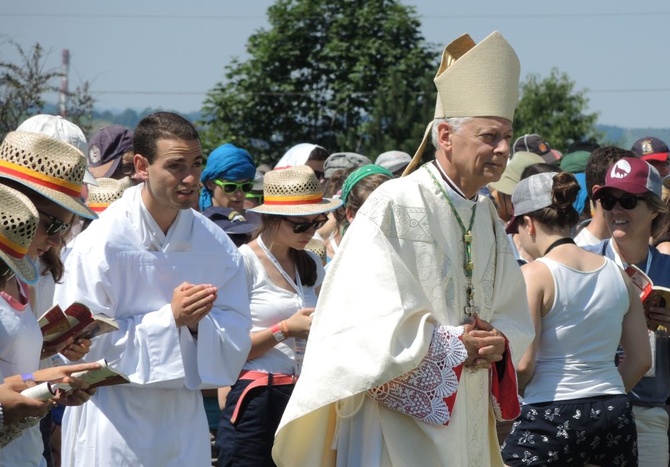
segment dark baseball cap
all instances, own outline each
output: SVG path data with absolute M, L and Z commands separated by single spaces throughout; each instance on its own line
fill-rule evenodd
M 250 222 L 242 215 L 231 208 L 228 208 L 216 206 L 211 206 L 201 213 L 218 225 L 223 231 L 229 234 L 247 234 L 251 233 L 261 225 Z
M 659 139 L 654 137 L 645 137 L 637 140 L 630 149 L 643 160 L 650 161 L 650 160 L 663 162 L 668 160 L 669 153 L 669 149 L 666 143 Z
M 133 149 L 132 142 L 133 132 L 127 128 L 119 125 L 109 125 L 101 129 L 93 136 L 89 142 L 87 160 L 88 168 L 95 178 L 108 178 L 113 174 L 120 162 L 123 154 Z
M 550 163 L 555 162 L 556 158 L 555 154 L 553 153 L 549 144 L 538 134 L 526 134 L 517 138 L 513 146 L 513 154 L 523 151 L 524 152 L 528 152 L 536 154 L 542 157 L 546 162 Z

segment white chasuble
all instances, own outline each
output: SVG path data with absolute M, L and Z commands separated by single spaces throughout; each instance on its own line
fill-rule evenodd
M 116 369 L 130 377 L 132 384 L 100 388 L 87 404 L 66 409 L 63 425 L 63 465 L 82 466 L 205 466 L 211 463 L 209 435 L 200 389 L 230 385 L 235 382 L 250 350 L 249 333 L 251 326 L 245 273 L 242 258 L 234 245 L 217 225 L 192 210 L 181 210 L 165 236 L 141 203 L 140 186 L 129 189 L 83 232 L 76 238 L 65 264 L 66 276 L 56 290 L 56 301 L 63 308 L 75 301 L 83 302 L 95 313 L 103 313 L 115 318 L 121 327 L 119 331 L 96 337 L 86 361 L 95 361 L 104 357 Z M 217 298 L 210 313 L 199 322 L 197 338 L 185 327 L 177 328 L 171 309 L 173 290 L 183 282 L 194 284 L 211 284 L 218 287 Z
M 464 235 L 441 190 L 448 194 L 465 226 L 469 225 L 474 202 L 477 206 L 472 232 L 474 303 L 479 309 L 479 315 L 504 334 L 509 341 L 508 357 L 516 364 L 535 335 L 526 298 L 525 285 L 502 226 L 490 201 L 481 195 L 476 201 L 466 200 L 449 188 L 431 163 L 409 176 L 384 183 L 370 196 L 353 221 L 328 272 L 322 288 L 309 337 L 303 369 L 276 434 L 273 457 L 279 466 L 336 466 L 480 466 L 502 465 L 496 434 L 490 369 L 462 369 L 447 426 L 427 423 L 378 403 L 366 393 L 417 368 L 427 354 L 436 326 L 461 328 L 465 315 L 467 281 L 464 270 Z M 515 390 L 508 397 L 516 398 Z

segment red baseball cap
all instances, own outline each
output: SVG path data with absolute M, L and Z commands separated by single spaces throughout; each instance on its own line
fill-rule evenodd
M 640 158 L 624 157 L 615 163 L 608 171 L 605 178 L 605 184 L 595 191 L 592 198 L 594 200 L 600 199 L 609 189 L 618 189 L 628 193 L 639 195 L 649 192 L 654 193 L 660 198 L 662 194 L 662 182 L 659 172 L 652 166 Z

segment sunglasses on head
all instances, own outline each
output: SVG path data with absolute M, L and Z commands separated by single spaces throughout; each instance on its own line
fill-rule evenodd
M 41 210 L 37 209 L 40 214 L 48 218 L 50 222 L 46 228 L 46 232 L 48 236 L 52 236 L 65 233 L 69 228 L 70 224 L 63 221 Z
M 298 234 L 306 232 L 310 229 L 318 230 L 325 225 L 328 220 L 327 218 L 323 219 L 319 219 L 311 222 L 296 222 L 286 218 L 282 219 L 292 224 L 293 224 L 293 232 Z
M 617 203 L 619 204 L 622 209 L 629 210 L 635 209 L 639 200 L 644 200 L 644 198 L 635 196 L 630 194 L 626 194 L 620 197 L 616 197 L 609 195 L 602 196 L 600 199 L 601 205 L 605 211 L 611 211 Z
M 223 192 L 230 194 L 234 193 L 240 189 L 243 193 L 248 193 L 252 191 L 253 187 L 253 182 L 239 182 L 241 183 L 233 182 L 225 182 L 217 179 L 213 181 L 225 191 Z

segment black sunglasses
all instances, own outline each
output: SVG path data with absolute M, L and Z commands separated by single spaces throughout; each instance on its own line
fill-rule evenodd
M 635 196 L 630 194 L 627 194 L 620 197 L 616 197 L 609 195 L 604 196 L 600 198 L 601 204 L 604 210 L 611 211 L 618 202 L 621 208 L 626 210 L 630 210 L 635 209 L 639 200 L 644 200 L 644 198 Z
M 318 180 L 321 180 L 325 178 L 325 172 L 319 171 L 314 170 L 315 175 Z
M 46 228 L 46 232 L 48 236 L 52 236 L 60 234 L 64 234 L 69 228 L 70 224 L 63 221 L 41 210 L 37 209 L 40 214 L 48 218 L 50 222 Z
M 222 188 L 224 192 L 230 194 L 235 193 L 239 188 L 244 194 L 251 192 L 253 188 L 253 182 L 243 182 L 239 183 L 233 182 L 225 182 L 217 179 L 213 181 Z
M 310 222 L 296 222 L 286 218 L 282 219 L 292 224 L 293 224 L 293 232 L 297 234 L 303 233 L 307 231 L 311 228 L 317 230 L 324 226 L 328 219 L 321 219 Z

